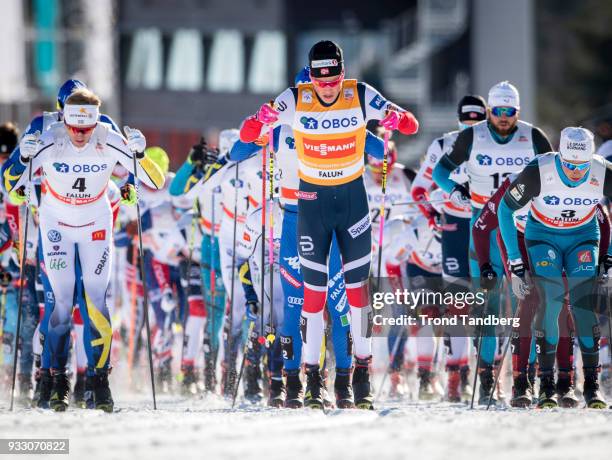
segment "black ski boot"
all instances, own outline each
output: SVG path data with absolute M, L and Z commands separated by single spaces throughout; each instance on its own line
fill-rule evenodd
M 563 408 L 576 408 L 579 404 L 579 400 L 575 393 L 575 389 L 574 385 L 572 372 L 558 371 L 557 384 L 556 388 L 559 406 Z
M 514 377 L 512 392 L 512 398 L 509 404 L 513 407 L 522 408 L 527 408 L 532 404 L 533 398 L 533 389 L 526 373 L 523 372 Z
M 263 393 L 260 382 L 262 377 L 261 370 L 259 362 L 250 362 L 247 360 L 244 371 L 245 382 L 244 393 L 245 398 L 252 403 L 257 403 L 263 399 Z
M 49 401 L 50 408 L 58 412 L 64 412 L 68 408 L 69 402 L 70 385 L 69 378 L 65 370 L 57 370 L 53 372 L 52 382 L 53 381 L 50 400 Z
M 53 380 L 49 369 L 39 369 L 38 376 L 36 383 L 35 396 L 32 404 L 39 408 L 48 409 L 50 408 L 50 400 L 52 389 L 53 384 Z
M 285 386 L 281 376 L 278 378 L 274 377 L 270 379 L 269 391 L 268 406 L 272 407 L 279 408 L 283 407 L 285 403 L 285 394 L 286 396 Z
M 556 391 L 556 387 L 553 373 L 548 373 L 540 375 L 540 386 L 537 407 L 540 408 L 554 408 L 558 407 L 558 403 Z
M 96 373 L 93 377 L 95 408 L 103 411 L 109 413 L 113 412 L 114 405 L 108 379 L 109 371 L 108 369 L 96 369 Z
M 182 380 L 181 391 L 182 395 L 187 396 L 195 396 L 197 393 L 197 379 L 195 370 L 193 365 L 185 365 L 182 370 L 182 374 L 183 376 Z
M 306 372 L 306 390 L 304 398 L 304 406 L 309 408 L 320 409 L 324 409 L 323 392 L 323 381 L 318 364 L 306 365 L 305 374 Z
M 433 375 L 431 371 L 424 369 L 418 368 L 419 387 L 418 396 L 419 400 L 423 400 L 427 401 L 432 400 L 435 396 L 435 392 L 432 383 L 432 379 Z
M 31 401 L 32 395 L 32 378 L 31 374 L 18 374 L 17 378 L 18 382 L 19 396 L 19 400 L 21 404 L 27 404 Z
M 286 371 L 286 387 L 285 408 L 290 408 L 295 409 L 304 407 L 303 394 L 303 386 L 300 377 L 299 372 L 300 374 L 299 368 L 294 370 Z
M 494 382 L 493 367 L 491 366 L 486 366 L 479 369 L 479 374 L 480 384 L 478 405 L 488 405 L 491 399 L 491 405 L 496 405 L 497 402 L 495 398 L 494 393 L 492 399 L 491 396 L 494 390 L 493 386 Z
M 532 389 L 532 404 L 537 404 L 538 402 L 538 398 L 536 394 L 535 395 L 536 373 L 536 365 L 535 363 L 531 363 L 530 365 L 529 363 L 527 370 L 527 374 L 528 380 Z
M 369 367 L 371 361 L 371 357 L 366 358 L 356 358 L 355 363 L 355 367 L 353 372 L 352 383 L 354 395 L 355 405 L 357 408 L 362 409 L 373 410 L 373 396 L 371 391 Z
M 85 403 L 85 407 L 90 410 L 95 409 L 94 381 L 94 377 L 93 372 L 95 371 L 91 370 L 91 376 L 89 370 L 86 375 L 84 397 Z
M 73 403 L 76 407 L 84 409 L 86 407 L 85 396 L 86 374 L 85 372 L 77 372 L 77 375 L 72 397 Z
M 336 401 L 336 407 L 340 409 L 350 409 L 355 407 L 352 387 L 350 379 L 351 369 L 341 369 L 337 368 L 334 385 L 334 389 Z
M 608 408 L 603 395 L 599 388 L 598 374 L 597 369 L 588 368 L 590 369 L 584 369 L 584 380 L 583 393 L 587 408 L 596 409 L 603 409 Z

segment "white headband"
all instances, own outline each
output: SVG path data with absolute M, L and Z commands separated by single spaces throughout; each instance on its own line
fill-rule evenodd
M 86 127 L 95 125 L 97 123 L 99 115 L 99 107 L 95 105 L 78 105 L 68 104 L 64 106 L 64 117 L 65 123 L 71 126 L 81 126 Z

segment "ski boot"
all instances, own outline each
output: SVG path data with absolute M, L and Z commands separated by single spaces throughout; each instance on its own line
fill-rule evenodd
M 432 384 L 432 379 L 433 375 L 431 371 L 424 369 L 418 368 L 419 387 L 418 396 L 419 400 L 423 400 L 427 401 L 432 400 L 435 396 L 435 391 Z
M 269 390 L 268 406 L 272 407 L 279 408 L 283 407 L 285 403 L 285 394 L 286 396 L 285 386 L 281 376 L 277 377 L 273 377 L 270 379 Z
M 492 366 L 485 366 L 479 370 L 480 385 L 478 405 L 488 405 L 491 399 L 491 405 L 496 405 L 497 402 L 494 395 L 493 391 L 494 379 L 493 370 Z
M 350 380 L 350 375 L 351 369 L 341 369 L 337 368 L 334 384 L 334 389 L 336 401 L 336 407 L 340 409 L 350 409 L 355 407 L 352 387 Z
M 558 403 L 561 408 L 576 408 L 579 404 L 579 400 L 575 393 L 575 391 L 572 372 L 558 371 L 556 390 L 558 397 Z
M 353 372 L 352 383 L 354 395 L 355 406 L 360 409 L 364 409 L 373 410 L 373 396 L 371 391 L 369 367 L 371 361 L 371 357 L 366 358 L 356 358 L 355 367 Z
M 250 362 L 247 360 L 244 371 L 245 377 L 244 397 L 252 403 L 257 403 L 263 399 L 263 393 L 260 382 L 262 377 L 259 362 Z
M 35 393 L 33 401 L 33 406 L 40 408 L 46 409 L 50 409 L 50 400 L 52 389 L 53 384 L 53 380 L 49 369 L 39 369 L 37 374 L 36 382 L 36 386 Z
M 532 389 L 532 404 L 537 404 L 538 402 L 538 397 L 535 393 L 536 375 L 536 363 L 532 363 L 528 365 L 527 372 L 527 377 L 530 385 Z
M 296 370 L 285 371 L 286 375 L 286 387 L 285 408 L 294 408 L 292 409 L 301 408 L 304 406 L 303 397 L 303 388 L 299 373 L 300 373 L 299 369 L 294 369 Z
M 197 379 L 195 370 L 193 365 L 185 365 L 182 370 L 182 376 L 183 376 L 181 384 L 181 394 L 185 396 L 195 396 L 197 393 Z
M 324 409 L 323 390 L 323 381 L 318 364 L 309 365 L 307 364 L 305 369 L 306 377 L 306 390 L 304 398 L 304 406 L 309 408 L 318 409 Z
M 584 380 L 583 393 L 587 408 L 596 409 L 605 409 L 607 406 L 605 399 L 599 388 L 598 375 L 597 369 L 584 369 Z
M 85 385 L 84 397 L 85 403 L 85 407 L 88 409 L 95 409 L 94 381 L 93 370 L 91 373 L 88 371 L 86 376 Z
M 82 409 L 86 408 L 85 396 L 86 372 L 77 372 L 77 375 L 75 385 L 73 389 L 72 401 L 75 406 Z
M 469 378 L 470 370 L 469 366 L 462 366 L 460 369 L 461 382 L 460 387 L 461 385 L 461 398 L 465 401 L 469 400 L 472 396 L 473 390 L 469 382 Z
M 556 387 L 553 374 L 552 373 L 548 373 L 540 375 L 540 386 L 537 407 L 540 408 L 554 408 L 558 407 L 558 403 L 556 391 Z
M 22 404 L 27 404 L 31 401 L 32 395 L 32 387 L 31 374 L 18 374 L 17 378 L 18 382 L 19 394 L 19 402 Z
M 449 402 L 457 403 L 461 402 L 462 398 L 460 387 L 461 383 L 461 377 L 459 369 L 449 369 L 448 372 L 447 391 L 448 395 L 447 397 Z
M 509 404 L 513 407 L 520 408 L 528 408 L 532 404 L 533 398 L 533 389 L 526 373 L 523 372 L 514 377 L 512 392 L 512 398 Z
M 93 387 L 95 404 L 95 408 L 103 411 L 109 413 L 113 412 L 114 405 L 108 379 L 109 369 L 96 369 L 95 374 L 93 377 Z
M 57 370 L 53 372 L 51 396 L 49 402 L 50 408 L 57 412 L 64 412 L 68 408 L 69 402 L 70 385 L 69 378 L 65 370 Z

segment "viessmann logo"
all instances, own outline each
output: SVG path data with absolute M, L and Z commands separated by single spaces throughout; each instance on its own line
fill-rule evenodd
M 356 153 L 356 139 L 354 135 L 353 137 L 327 140 L 320 140 L 304 138 L 303 142 L 304 154 L 309 157 L 340 158 Z

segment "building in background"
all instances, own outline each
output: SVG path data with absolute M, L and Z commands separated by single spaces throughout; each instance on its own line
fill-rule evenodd
M 348 76 L 366 80 L 390 98 L 413 110 L 422 122 L 418 136 L 398 140 L 402 159 L 412 163 L 422 156 L 431 139 L 455 126 L 455 103 L 466 91 L 485 95 L 490 86 L 503 78 L 514 82 L 522 93 L 522 119 L 543 124 L 553 137 L 562 125 L 582 123 L 608 103 L 612 85 L 605 43 L 610 43 L 612 8 L 606 0 L 545 0 L 538 2 L 531 0 L 380 0 L 374 3 L 343 0 L 312 1 L 305 3 L 280 0 L 2 0 L 3 26 L 0 30 L 0 120 L 16 120 L 22 128 L 32 116 L 44 110 L 54 110 L 57 87 L 68 77 L 80 78 L 103 97 L 103 110 L 122 123 L 142 128 L 151 143 L 167 148 L 175 166 L 202 133 L 214 140 L 219 129 L 237 126 L 244 116 L 292 83 L 294 75 L 306 61 L 308 48 L 321 37 L 336 40 L 344 49 Z

